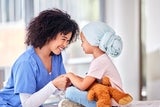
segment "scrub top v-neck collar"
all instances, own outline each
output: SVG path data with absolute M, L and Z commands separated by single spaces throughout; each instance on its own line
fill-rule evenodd
M 39 56 L 35 53 L 37 52 L 34 52 L 34 55 L 37 60 L 38 60 L 37 63 L 41 66 L 43 70 L 41 71 L 45 71 L 45 73 L 49 74 L 47 75 L 52 75 L 53 73 L 53 69 L 54 65 L 53 60 L 53 56 L 51 56 L 51 65 L 52 63 L 51 67 L 51 71 L 49 71 L 47 70 Z M 33 50 L 35 51 L 34 48 Z

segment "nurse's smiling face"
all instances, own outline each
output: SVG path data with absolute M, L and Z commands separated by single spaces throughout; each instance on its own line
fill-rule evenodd
M 56 37 L 57 38 L 53 38 L 50 42 L 49 40 L 49 47 L 52 52 L 57 55 L 61 53 L 61 51 L 63 51 L 68 45 L 70 41 L 72 34 L 71 32 L 65 35 L 62 33 L 58 33 Z

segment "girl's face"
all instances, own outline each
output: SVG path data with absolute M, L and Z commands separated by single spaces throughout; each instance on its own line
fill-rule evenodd
M 87 40 L 86 41 L 85 37 L 82 32 L 81 32 L 80 36 L 82 44 L 81 45 L 83 49 L 83 51 L 87 54 L 92 54 L 93 49 L 93 45 L 92 47 Z
M 55 39 L 54 37 L 49 43 L 50 50 L 55 54 L 57 55 L 61 53 L 61 51 L 63 51 L 68 45 L 70 41 L 72 34 L 71 32 L 69 33 L 66 35 L 65 35 L 62 33 L 58 33 Z

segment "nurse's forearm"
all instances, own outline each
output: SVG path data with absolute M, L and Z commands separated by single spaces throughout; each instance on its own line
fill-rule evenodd
M 20 93 L 20 99 L 22 103 L 22 107 L 37 107 L 41 105 L 46 101 L 49 96 L 55 92 L 56 92 L 57 88 L 51 83 L 53 82 L 49 82 L 46 86 L 37 92 L 33 93 L 35 94 Z

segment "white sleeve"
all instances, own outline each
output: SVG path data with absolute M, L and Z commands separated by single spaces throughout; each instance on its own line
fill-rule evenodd
M 51 83 L 53 82 L 49 82 L 47 85 L 37 92 L 36 92 L 32 94 L 24 93 L 20 93 L 20 98 L 22 105 L 22 107 L 38 107 L 44 103 L 45 101 L 49 96 L 57 91 L 57 88 Z

